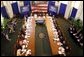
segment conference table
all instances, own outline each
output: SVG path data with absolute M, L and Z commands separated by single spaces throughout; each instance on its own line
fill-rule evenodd
M 30 36 L 28 39 L 29 40 L 28 49 L 31 49 L 31 56 L 35 56 L 35 21 L 33 17 L 32 19 L 32 23 L 31 27 L 32 25 Z
M 49 38 L 51 50 L 52 51 L 52 55 L 58 55 L 58 51 L 59 45 L 57 45 L 57 41 L 54 42 L 53 40 L 54 36 L 51 23 L 51 20 L 46 17 L 45 20 L 45 25 L 46 25 Z M 35 54 L 35 19 L 33 19 L 32 22 L 32 31 L 31 35 L 29 39 L 30 43 L 29 42 L 29 47 L 32 51 L 32 56 L 36 55 Z M 40 51 L 39 50 L 39 52 L 40 52 Z
M 35 19 L 33 17 L 31 23 L 30 36 L 25 39 L 30 42 L 28 42 L 27 50 L 30 49 L 31 51 L 31 56 L 35 56 Z M 25 21 L 23 21 L 23 26 L 21 27 L 23 27 L 28 24 L 25 24 Z M 17 42 L 19 39 L 18 37 Z M 24 31 L 25 31 L 25 30 L 24 29 Z M 20 34 L 20 36 L 21 36 L 21 35 Z M 17 56 L 17 55 L 16 54 L 16 56 Z M 24 56 L 25 56 L 25 55 L 24 54 Z
M 58 51 L 59 45 L 57 45 L 57 41 L 54 42 L 53 40 L 54 36 L 52 28 L 51 21 L 48 17 L 47 19 L 48 15 L 47 17 L 46 15 L 45 22 L 47 29 L 48 34 L 50 43 L 52 54 L 53 55 L 58 55 Z
M 53 38 L 54 36 L 51 23 L 51 20 L 46 17 L 45 18 L 45 25 L 46 25 L 49 38 L 49 39 L 51 50 L 52 55 L 58 55 L 58 54 L 59 48 L 58 50 L 59 46 L 58 44 L 57 46 L 57 41 L 54 42 Z M 35 56 L 35 19 L 33 17 L 32 19 L 31 28 L 32 26 L 31 30 L 30 37 L 28 37 L 28 41 L 29 41 L 28 45 L 28 49 L 31 49 L 31 56 Z M 39 50 L 39 52 L 40 52 L 40 51 Z

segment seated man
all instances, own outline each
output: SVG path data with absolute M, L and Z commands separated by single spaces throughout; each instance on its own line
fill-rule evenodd
M 63 37 L 61 40 L 60 38 L 60 42 L 63 43 L 65 41 Z
M 18 39 L 16 43 L 14 46 L 14 55 L 20 56 L 20 54 L 22 47 L 21 48 L 22 43 L 21 42 L 20 43 Z
M 7 33 L 6 35 L 6 39 L 10 41 L 11 41 L 11 38 L 10 40 Z
M 59 36 L 60 39 L 64 38 L 63 37 L 62 32 Z
M 77 31 L 75 25 L 72 29 L 73 29 L 73 33 L 77 33 Z
M 70 53 L 71 49 L 69 46 L 66 46 L 65 48 L 65 52 L 68 53 Z
M 17 23 L 16 19 L 9 21 L 7 25 L 10 30 L 10 34 L 12 32 L 15 32 L 16 23 Z
M 71 25 L 69 29 L 69 31 L 71 34 L 76 33 L 76 27 L 75 29 L 74 25 Z
M 80 33 L 79 36 L 80 38 L 83 37 L 82 33 Z
M 65 51 L 66 50 L 62 47 L 57 48 L 59 49 L 58 53 L 60 54 L 64 54 L 62 55 L 66 56 Z
M 61 36 L 62 36 L 62 33 L 59 29 L 58 31 L 58 35 Z
M 69 29 L 69 31 L 73 30 L 73 25 L 71 25 Z
M 2 33 L 5 37 L 7 40 L 11 41 L 11 38 L 10 40 L 8 35 L 9 33 L 9 29 L 8 28 L 4 30 L 3 29 Z
M 66 48 L 68 45 L 65 43 L 63 43 L 62 47 Z
M 19 33 L 20 37 L 24 38 L 26 34 L 25 35 L 25 30 L 27 29 L 21 29 L 21 31 Z
M 70 34 L 74 33 L 73 32 L 73 30 L 71 26 L 69 29 Z
M 72 28 L 73 34 L 77 33 L 76 26 L 75 28 L 74 24 Z
M 79 38 L 78 34 L 73 36 L 76 38 L 77 40 Z
M 64 42 L 62 46 L 65 50 L 65 53 L 68 54 L 71 50 L 71 48 L 65 43 Z
M 74 35 L 73 33 L 73 36 L 77 39 L 83 39 L 83 35 L 80 33 Z
M 25 56 L 26 52 L 25 45 L 22 45 L 22 49 L 17 49 L 17 56 Z

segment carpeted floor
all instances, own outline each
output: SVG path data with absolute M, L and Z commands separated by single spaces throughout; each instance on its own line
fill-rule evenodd
M 45 25 L 42 25 L 36 24 L 35 31 L 35 44 L 36 52 L 36 56 L 50 56 L 51 55 L 51 51 L 49 43 L 48 35 L 47 30 Z M 41 34 L 43 35 L 38 35 Z M 39 36 L 40 36 L 40 37 L 39 38 Z M 42 37 L 44 38 L 41 38 Z

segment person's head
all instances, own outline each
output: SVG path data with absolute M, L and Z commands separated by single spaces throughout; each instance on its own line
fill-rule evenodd
M 63 41 L 63 44 L 65 44 L 65 41 Z
M 68 45 L 67 47 L 66 45 L 66 49 L 69 49 Z

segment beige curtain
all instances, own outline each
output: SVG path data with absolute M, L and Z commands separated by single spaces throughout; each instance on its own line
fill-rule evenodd
M 3 1 L 3 3 L 9 16 L 11 19 L 13 17 L 13 13 L 11 5 L 9 1 Z

